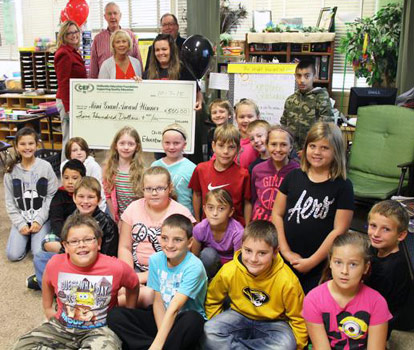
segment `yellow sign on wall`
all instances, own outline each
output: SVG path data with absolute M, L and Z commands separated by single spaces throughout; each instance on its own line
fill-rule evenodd
M 141 54 L 143 66 L 144 67 L 146 66 L 146 62 L 148 54 L 149 48 L 153 43 L 153 40 L 139 40 L 139 49 Z
M 234 73 L 255 74 L 295 74 L 295 69 L 297 64 L 271 63 L 236 63 L 228 65 L 228 73 Z

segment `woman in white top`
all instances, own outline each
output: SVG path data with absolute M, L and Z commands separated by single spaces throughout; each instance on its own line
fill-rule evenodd
M 110 48 L 113 55 L 102 63 L 99 73 L 98 79 L 135 79 L 142 76 L 142 72 L 141 63 L 135 58 L 128 55 L 129 52 L 132 48 L 132 40 L 128 33 L 122 30 L 117 30 L 111 35 L 110 42 Z

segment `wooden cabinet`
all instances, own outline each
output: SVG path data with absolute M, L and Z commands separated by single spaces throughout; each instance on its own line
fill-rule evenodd
M 49 93 L 56 93 L 57 89 L 57 79 L 54 67 L 54 53 L 43 51 L 20 51 L 20 61 L 21 71 L 22 89 L 43 89 Z
M 315 62 L 316 73 L 315 86 L 325 87 L 331 95 L 332 89 L 333 61 L 334 57 L 334 47 L 335 33 L 246 33 L 245 52 L 246 61 L 255 62 L 272 62 L 275 57 L 281 63 L 290 63 L 296 60 L 310 59 Z
M 53 102 L 56 100 L 56 96 L 53 94 L 42 95 L 36 96 L 23 95 L 23 94 L 8 93 L 6 94 L 0 94 L 0 107 L 5 109 L 24 110 L 30 109 L 32 106 L 36 106 L 41 103 L 48 102 Z
M 52 144 L 55 149 L 61 149 L 62 145 L 62 138 L 61 123 L 59 117 L 52 119 L 50 124 L 49 121 L 45 116 L 44 118 L 35 120 L 28 120 L 27 123 L 35 123 L 35 129 L 40 132 L 43 143 L 45 148 L 52 148 Z M 13 94 L 0 94 L 0 106 L 5 109 L 22 110 L 26 110 L 43 102 L 51 102 L 56 100 L 55 95 L 31 96 L 27 96 L 20 94 Z M 5 140 L 7 136 L 14 136 L 17 130 L 17 126 L 22 124 L 13 120 L 1 120 L 0 127 L 0 140 Z M 52 134 L 50 131 L 50 125 L 52 128 Z
M 50 125 L 46 118 L 40 120 L 40 131 L 42 140 L 44 144 L 44 148 L 49 149 L 62 149 L 62 136 L 61 121 L 57 118 L 53 118 Z M 50 131 L 50 126 L 52 127 L 52 134 Z

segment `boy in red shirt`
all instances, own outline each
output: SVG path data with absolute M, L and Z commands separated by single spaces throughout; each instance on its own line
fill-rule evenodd
M 52 257 L 48 263 L 43 277 L 42 292 L 43 307 L 45 315 L 48 321 L 20 338 L 13 349 L 36 349 L 40 348 L 67 349 L 96 349 L 121 350 L 121 342 L 114 332 L 107 327 L 107 312 L 116 305 L 119 288 L 126 287 L 126 305 L 130 308 L 135 308 L 139 290 L 139 283 L 137 275 L 131 267 L 124 262 L 114 257 L 110 257 L 99 252 L 102 242 L 102 232 L 95 219 L 87 215 L 73 214 L 66 221 L 61 233 L 61 238 L 66 254 L 58 254 Z M 57 312 L 53 306 L 54 295 L 56 296 Z
M 218 127 L 215 131 L 212 145 L 216 158 L 209 161 L 198 164 L 192 175 L 189 186 L 193 191 L 193 204 L 196 221 L 201 222 L 201 209 L 208 191 L 219 188 L 225 188 L 231 195 L 233 200 L 235 211 L 234 215 L 235 219 L 246 226 L 250 221 L 252 208 L 250 201 L 250 178 L 247 170 L 237 165 L 234 161 L 236 155 L 240 144 L 240 136 L 236 127 L 231 124 L 226 124 Z

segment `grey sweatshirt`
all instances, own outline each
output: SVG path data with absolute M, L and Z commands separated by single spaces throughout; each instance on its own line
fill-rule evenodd
M 7 212 L 13 225 L 20 229 L 29 224 L 36 222 L 42 226 L 47 221 L 49 214 L 49 209 L 50 203 L 58 187 L 58 181 L 50 163 L 37 157 L 32 167 L 28 170 L 23 169 L 20 163 L 16 164 L 11 173 L 4 174 L 5 199 Z

